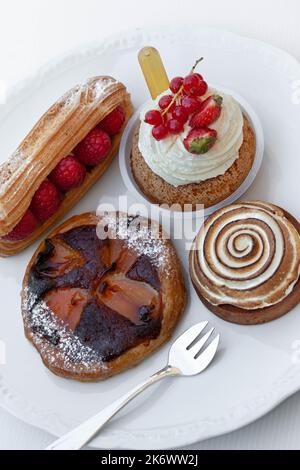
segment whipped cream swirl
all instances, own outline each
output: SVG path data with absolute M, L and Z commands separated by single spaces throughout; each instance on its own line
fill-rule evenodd
M 283 300 L 288 296 L 299 279 L 300 269 L 300 235 L 281 209 L 270 204 L 255 201 L 251 202 L 231 205 L 218 211 L 205 222 L 195 241 L 191 265 L 191 273 L 193 281 L 197 286 L 204 297 L 213 305 L 227 304 L 247 309 L 258 309 L 273 305 Z
M 217 130 L 218 136 L 216 144 L 206 153 L 202 155 L 195 155 L 187 151 L 183 143 L 184 140 L 191 128 L 187 123 L 183 132 L 178 135 L 171 135 L 160 141 L 155 140 L 152 135 L 152 126 L 144 122 L 145 115 L 148 110 L 158 108 L 158 101 L 166 92 L 157 97 L 155 101 L 150 100 L 143 108 L 140 116 L 141 120 L 138 147 L 146 162 L 153 172 L 161 177 L 168 183 L 176 187 L 182 185 L 199 182 L 224 174 L 232 165 L 238 157 L 240 148 L 243 141 L 243 116 L 239 105 L 233 97 L 213 89 L 209 89 L 204 98 L 214 94 L 218 94 L 223 97 L 222 111 L 219 119 L 208 127 Z

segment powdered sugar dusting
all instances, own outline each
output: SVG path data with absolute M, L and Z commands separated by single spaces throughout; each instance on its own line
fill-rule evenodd
M 64 95 L 61 99 L 64 103 L 64 107 L 67 108 L 72 107 L 72 106 L 80 101 L 80 98 L 82 91 L 83 86 L 82 85 L 78 85 Z
M 72 106 L 77 103 L 83 98 L 85 103 L 88 104 L 90 101 L 93 105 L 95 100 L 97 101 L 103 99 L 108 90 L 110 86 L 116 82 L 113 78 L 107 77 L 97 77 L 88 79 L 65 94 L 62 98 L 62 100 L 66 109 Z
M 97 80 L 94 84 L 93 89 L 93 93 L 94 99 L 98 99 L 102 97 L 109 87 L 114 83 L 116 83 L 117 82 L 113 79 L 109 77 L 105 78 L 107 79 Z
M 170 269 L 169 263 L 170 257 L 170 245 L 167 243 L 163 233 L 157 223 L 141 217 L 131 217 L 121 213 L 104 213 L 97 227 L 97 234 L 100 239 L 107 238 L 114 239 L 118 238 L 124 241 L 127 247 L 137 253 L 139 256 L 146 255 L 157 269 L 164 269 L 164 275 L 170 275 Z
M 24 157 L 24 153 L 20 150 L 16 150 L 11 156 L 8 161 L 1 164 L 0 167 L 0 194 L 2 193 L 4 189 L 3 184 L 10 179 L 12 174 L 17 171 L 21 171 L 22 167 L 25 163 Z
M 68 371 L 77 373 L 90 372 L 100 368 L 98 366 L 105 367 L 98 352 L 83 344 L 80 339 L 70 330 L 65 327 L 46 304 L 45 302 L 38 300 L 36 296 L 27 288 L 23 291 L 22 303 L 22 307 L 25 323 L 29 325 L 32 338 L 33 341 L 39 349 L 44 359 L 50 364 L 59 363 L 62 368 Z

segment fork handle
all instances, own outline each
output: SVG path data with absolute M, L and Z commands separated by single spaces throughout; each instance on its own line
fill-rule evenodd
M 138 395 L 145 390 L 151 385 L 166 377 L 177 375 L 180 373 L 178 369 L 168 365 L 141 383 L 123 396 L 112 403 L 97 414 L 86 421 L 73 430 L 63 436 L 46 448 L 46 450 L 79 450 L 92 439 L 101 428 L 120 410 Z

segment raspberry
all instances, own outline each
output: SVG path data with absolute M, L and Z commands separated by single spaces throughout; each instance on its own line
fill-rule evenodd
M 10 233 L 3 237 L 5 239 L 11 241 L 15 241 L 22 240 L 26 238 L 33 232 L 36 227 L 38 222 L 36 218 L 32 212 L 28 209 L 21 220 L 14 228 Z
M 49 178 L 56 187 L 62 191 L 67 191 L 74 188 L 80 186 L 83 182 L 86 174 L 86 170 L 84 166 L 78 161 L 76 157 L 69 155 L 62 159 L 54 169 L 49 176 Z
M 103 119 L 99 125 L 100 128 L 106 132 L 111 136 L 113 136 L 119 133 L 125 121 L 125 114 L 124 110 L 121 106 L 117 106 L 114 110 Z
M 58 209 L 60 205 L 61 201 L 61 196 L 58 190 L 51 181 L 46 179 L 40 186 L 37 190 L 33 197 L 30 208 L 35 216 L 41 221 L 45 221 L 51 217 Z
M 104 131 L 97 127 L 96 127 L 80 142 L 74 150 L 74 153 L 79 160 L 84 164 L 90 166 L 95 166 L 103 160 L 104 160 L 110 150 L 111 146 L 111 140 L 108 134 Z

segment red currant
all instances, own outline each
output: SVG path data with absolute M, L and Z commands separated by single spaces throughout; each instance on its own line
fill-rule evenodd
M 194 74 L 194 73 L 185 77 L 183 82 L 184 90 L 189 93 L 194 94 L 194 92 L 198 89 L 201 82 L 202 81 L 199 75 L 200 74 Z
M 183 129 L 183 123 L 177 119 L 172 119 L 167 122 L 167 126 L 170 133 L 175 134 L 176 134 L 180 133 Z
M 184 107 L 180 105 L 177 105 L 172 112 L 172 117 L 182 122 L 183 123 L 185 123 L 188 119 L 189 114 L 188 113 Z
M 181 101 L 181 106 L 186 110 L 188 114 L 190 114 L 196 111 L 200 108 L 201 104 L 201 101 L 198 99 L 196 97 L 187 95 L 188 96 L 184 96 Z
M 178 93 L 183 83 L 183 78 L 181 77 L 176 77 L 172 79 L 170 83 L 170 90 L 174 93 Z
M 157 126 L 158 125 L 162 123 L 162 118 L 161 113 L 157 110 L 151 110 L 147 112 L 145 116 L 145 122 L 151 125 Z
M 203 80 L 203 76 L 202 75 L 198 73 L 194 73 L 194 75 L 197 75 L 202 82 Z
M 152 134 L 155 139 L 159 141 L 160 140 L 164 139 L 166 137 L 168 133 L 168 129 L 162 124 L 156 126 L 154 126 L 152 130 Z
M 159 101 L 159 106 L 162 110 L 166 109 L 170 105 L 173 98 L 173 96 L 171 95 L 165 95 L 161 97 Z M 172 109 L 175 107 L 175 103 L 169 108 Z
M 201 81 L 199 85 L 195 91 L 194 90 L 194 95 L 198 96 L 202 96 L 207 92 L 208 86 L 206 82 L 202 80 Z

